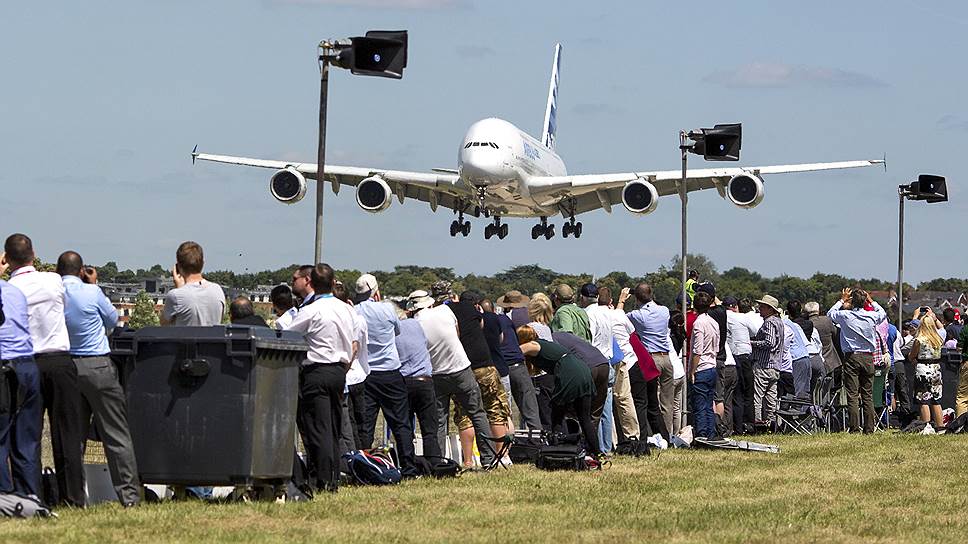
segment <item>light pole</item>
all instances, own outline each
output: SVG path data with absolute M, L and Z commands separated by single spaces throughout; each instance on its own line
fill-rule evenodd
M 718 161 L 738 161 L 741 147 L 742 132 L 741 124 L 718 124 L 711 128 L 703 128 L 690 131 L 680 131 L 680 147 L 682 171 L 678 189 L 681 203 L 681 253 L 680 257 L 681 275 L 681 308 L 684 324 L 689 302 L 686 290 L 686 283 L 688 279 L 687 260 L 687 205 L 688 201 L 687 172 L 687 152 L 702 155 L 705 160 Z M 688 361 L 684 366 L 688 367 Z
M 320 71 L 320 94 L 318 135 L 316 186 L 314 263 L 321 263 L 323 239 L 323 205 L 324 197 L 326 126 L 328 94 L 329 65 L 333 65 L 340 68 L 349 69 L 352 74 L 400 79 L 407 62 L 407 31 L 369 31 L 362 37 L 354 37 L 343 41 L 331 40 L 322 41 L 318 46 L 318 59 Z
M 941 176 L 920 174 L 917 181 L 906 184 L 899 185 L 898 189 L 899 199 L 899 218 L 898 225 L 899 229 L 898 252 L 897 299 L 898 310 L 897 317 L 897 325 L 900 329 L 903 322 L 903 269 L 904 261 L 903 257 L 904 245 L 904 207 L 905 200 L 923 200 L 929 203 L 943 202 L 948 201 L 945 178 Z

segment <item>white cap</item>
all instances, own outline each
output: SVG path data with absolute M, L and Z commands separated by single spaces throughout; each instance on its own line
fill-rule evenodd
M 357 279 L 355 289 L 357 294 L 373 293 L 378 287 L 378 283 L 375 277 L 371 274 L 367 273 L 362 275 Z

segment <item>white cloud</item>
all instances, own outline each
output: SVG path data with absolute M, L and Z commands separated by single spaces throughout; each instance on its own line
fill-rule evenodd
M 874 77 L 862 73 L 834 68 L 800 65 L 793 65 L 782 63 L 754 62 L 733 69 L 716 72 L 706 76 L 702 81 L 735 88 L 779 88 L 802 87 L 851 88 L 868 88 L 887 87 L 886 83 Z

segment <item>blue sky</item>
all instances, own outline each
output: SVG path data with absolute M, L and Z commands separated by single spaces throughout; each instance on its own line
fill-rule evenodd
M 699 3 L 639 2 L 468 2 L 457 0 L 381 0 L 142 1 L 9 4 L 0 19 L 2 87 L 0 94 L 0 186 L 4 195 L 3 230 L 28 232 L 44 260 L 70 247 L 94 264 L 115 259 L 123 268 L 171 263 L 177 243 L 192 238 L 205 246 L 208 267 L 252 271 L 312 260 L 314 204 L 311 196 L 293 206 L 280 205 L 268 195 L 268 171 L 210 164 L 192 166 L 189 154 L 195 143 L 205 152 L 315 161 L 318 86 L 315 46 L 320 39 L 355 36 L 369 29 L 407 29 L 410 33 L 409 67 L 400 81 L 331 74 L 328 163 L 419 170 L 455 166 L 458 145 L 469 124 L 482 117 L 500 116 L 536 136 L 542 120 L 554 43 L 563 43 L 557 148 L 572 174 L 678 168 L 677 130 L 737 121 L 744 122 L 743 164 L 776 164 L 887 157 L 890 168 L 768 177 L 765 203 L 753 210 L 736 209 L 711 191 L 690 198 L 690 251 L 707 254 L 722 269 L 740 265 L 768 275 L 823 272 L 890 279 L 896 275 L 897 186 L 923 172 L 947 175 L 952 202 L 935 205 L 914 202 L 907 207 L 907 279 L 918 281 L 940 276 L 964 276 L 968 261 L 958 235 L 968 207 L 960 198 L 961 151 L 968 136 L 967 73 L 963 70 L 968 8 L 960 2 Z M 530 240 L 531 220 L 512 220 L 509 239 L 484 241 L 482 220 L 466 240 L 449 238 L 450 211 L 411 201 L 374 216 L 358 209 L 350 189 L 326 194 L 326 261 L 339 268 L 388 269 L 397 264 L 449 266 L 461 273 L 493 273 L 517 264 L 536 263 L 565 272 L 651 271 L 679 252 L 678 199 L 664 199 L 652 216 L 634 217 L 622 210 L 587 214 L 582 239 Z

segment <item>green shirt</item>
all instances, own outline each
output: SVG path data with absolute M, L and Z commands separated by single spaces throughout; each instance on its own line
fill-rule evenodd
M 968 362 L 968 326 L 964 326 L 961 331 L 958 342 L 962 350 L 962 359 Z
M 590 328 L 590 322 L 586 311 L 572 302 L 571 304 L 566 304 L 558 308 L 550 325 L 552 331 L 558 332 L 560 331 L 569 332 L 591 343 L 592 339 Z

